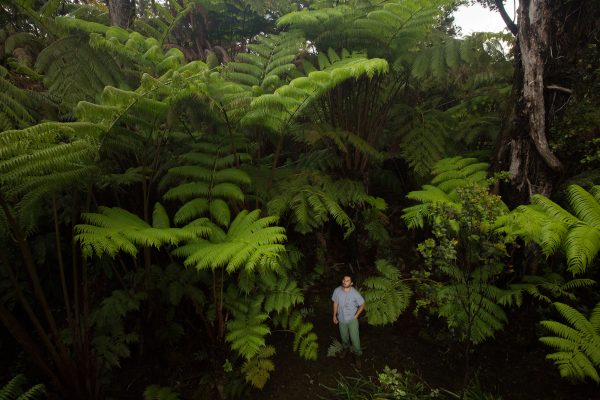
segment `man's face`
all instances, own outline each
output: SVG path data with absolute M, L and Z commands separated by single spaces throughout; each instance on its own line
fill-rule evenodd
M 345 276 L 342 281 L 342 287 L 345 288 L 349 288 L 352 284 L 352 280 L 349 276 Z

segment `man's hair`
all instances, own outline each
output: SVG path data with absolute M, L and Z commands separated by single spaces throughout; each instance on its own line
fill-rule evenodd
M 342 275 L 342 279 L 346 277 L 350 277 L 351 281 L 354 282 L 354 275 L 351 273 L 345 273 Z

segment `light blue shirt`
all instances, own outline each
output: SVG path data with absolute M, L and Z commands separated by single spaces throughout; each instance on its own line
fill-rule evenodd
M 337 319 L 344 322 L 352 320 L 359 307 L 364 304 L 364 299 L 357 290 L 352 287 L 351 286 L 349 291 L 344 291 L 341 285 L 334 290 L 332 297 L 332 301 L 338 304 L 337 315 Z

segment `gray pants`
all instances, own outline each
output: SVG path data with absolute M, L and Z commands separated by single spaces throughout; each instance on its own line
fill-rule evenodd
M 349 321 L 339 321 L 339 329 L 342 342 L 345 349 L 350 348 L 350 341 L 352 345 L 351 349 L 354 354 L 358 356 L 362 356 L 362 352 L 360 344 L 359 329 L 359 323 L 357 319 L 353 319 Z

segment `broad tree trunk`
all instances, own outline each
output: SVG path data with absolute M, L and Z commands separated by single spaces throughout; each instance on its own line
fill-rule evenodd
M 551 53 L 550 32 L 553 16 L 549 0 L 521 0 L 518 12 L 518 30 L 515 51 L 515 73 L 513 82 L 513 109 L 498 144 L 494 169 L 499 170 L 508 170 L 511 174 L 512 196 L 508 196 L 510 200 L 520 203 L 527 201 L 531 195 L 538 193 L 548 196 L 552 191 L 553 176 L 563 168 L 561 161 L 553 154 L 547 141 L 548 122 L 545 98 L 546 70 Z
M 494 0 L 510 31 L 516 35 L 515 46 L 515 63 L 512 96 L 512 109 L 497 144 L 493 170 L 510 171 L 512 184 L 502 187 L 502 195 L 509 203 L 520 204 L 528 202 L 531 195 L 539 193 L 549 196 L 564 179 L 585 171 L 580 161 L 587 153 L 582 142 L 590 139 L 583 136 L 573 137 L 573 146 L 565 145 L 565 132 L 556 130 L 563 125 L 563 118 L 577 118 L 566 111 L 590 95 L 593 89 L 581 80 L 591 74 L 578 66 L 590 56 L 590 49 L 597 46 L 600 33 L 600 2 L 596 0 L 521 0 L 518 11 L 517 25 L 512 24 L 503 9 L 502 0 Z M 558 157 L 553 153 L 551 143 L 561 145 L 557 149 Z M 595 59 L 589 62 L 594 66 Z M 589 121 L 592 128 L 595 122 Z
M 109 14 L 111 25 L 120 27 L 126 29 L 130 27 L 133 23 L 135 16 L 135 0 L 107 0 L 107 5 L 109 10 Z

